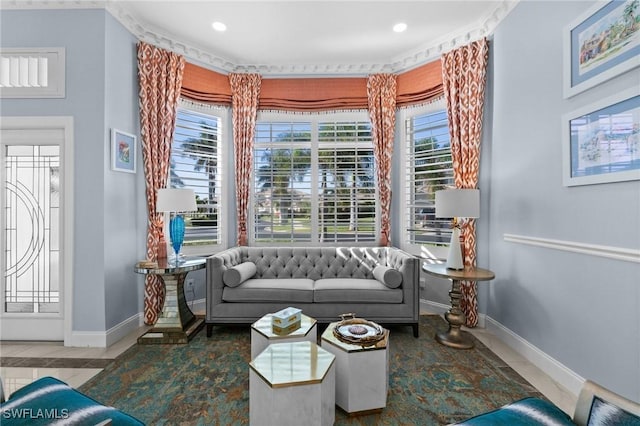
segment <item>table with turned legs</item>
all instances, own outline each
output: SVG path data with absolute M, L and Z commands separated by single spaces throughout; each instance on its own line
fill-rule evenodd
M 438 342 L 447 346 L 459 349 L 469 349 L 474 347 L 474 342 L 470 335 L 466 332 L 461 330 L 461 326 L 465 324 L 466 319 L 465 315 L 460 306 L 460 302 L 462 295 L 460 286 L 461 281 L 487 281 L 495 278 L 495 274 L 491 271 L 486 269 L 471 267 L 467 267 L 460 270 L 449 269 L 443 264 L 435 264 L 423 263 L 422 268 L 426 273 L 436 277 L 448 279 L 452 281 L 452 288 L 449 292 L 451 307 L 445 315 L 445 318 L 449 324 L 448 330 L 436 333 L 435 337 Z

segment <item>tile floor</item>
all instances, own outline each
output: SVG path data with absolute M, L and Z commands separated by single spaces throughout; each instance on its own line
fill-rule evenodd
M 136 342 L 137 337 L 146 330 L 142 328 L 108 348 L 67 348 L 58 343 L 4 342 L 0 344 L 0 357 L 43 358 L 64 358 L 77 359 L 77 366 L 73 364 L 73 368 L 58 368 L 52 360 L 51 365 L 44 367 L 32 367 L 21 365 L 4 366 L 9 362 L 5 362 L 0 367 L 0 376 L 3 382 L 6 397 L 19 388 L 43 376 L 52 376 L 64 381 L 74 387 L 78 387 L 102 370 L 99 361 L 93 361 L 93 365 L 86 360 L 108 360 L 116 357 Z M 571 416 L 577 397 L 560 385 L 505 344 L 491 333 L 484 329 L 477 328 L 470 331 L 484 344 L 533 385 L 551 401 Z

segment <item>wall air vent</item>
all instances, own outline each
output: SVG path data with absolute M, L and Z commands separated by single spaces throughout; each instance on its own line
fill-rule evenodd
M 0 48 L 0 98 L 65 98 L 65 48 Z

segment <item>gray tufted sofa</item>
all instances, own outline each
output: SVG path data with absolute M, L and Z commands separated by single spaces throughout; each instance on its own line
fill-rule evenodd
M 206 312 L 207 336 L 211 336 L 213 325 L 236 324 L 250 324 L 266 314 L 275 312 L 292 305 L 322 323 L 339 320 L 340 314 L 353 313 L 358 317 L 384 324 L 412 325 L 414 337 L 418 337 L 419 303 L 419 259 L 397 248 L 386 247 L 235 247 L 208 257 L 206 272 Z M 392 289 L 380 281 L 379 269 L 391 269 L 394 274 L 401 273 L 402 279 L 398 287 Z M 251 266 L 244 281 L 234 287 L 227 285 L 229 274 L 238 270 L 240 266 Z

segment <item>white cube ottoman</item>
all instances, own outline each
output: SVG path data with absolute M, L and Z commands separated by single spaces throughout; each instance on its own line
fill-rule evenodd
M 303 314 L 301 316 L 301 326 L 297 330 L 285 335 L 279 335 L 273 332 L 272 327 L 271 314 L 267 314 L 251 325 L 251 359 L 253 359 L 265 349 L 270 344 L 275 343 L 290 342 L 307 341 L 317 343 L 317 335 L 316 320 Z
M 250 422 L 251 426 L 298 425 L 302 424 L 322 426 L 335 424 L 335 356 L 313 343 L 304 341 L 271 344 L 250 362 L 249 377 L 249 394 Z
M 334 336 L 333 331 L 338 322 L 334 322 L 329 325 L 321 337 L 322 347 L 336 356 L 336 404 L 346 412 L 350 414 L 366 414 L 381 411 L 386 405 L 388 385 L 389 350 L 389 330 L 384 330 L 384 338 L 373 345 L 365 347 L 355 344 L 345 343 Z

